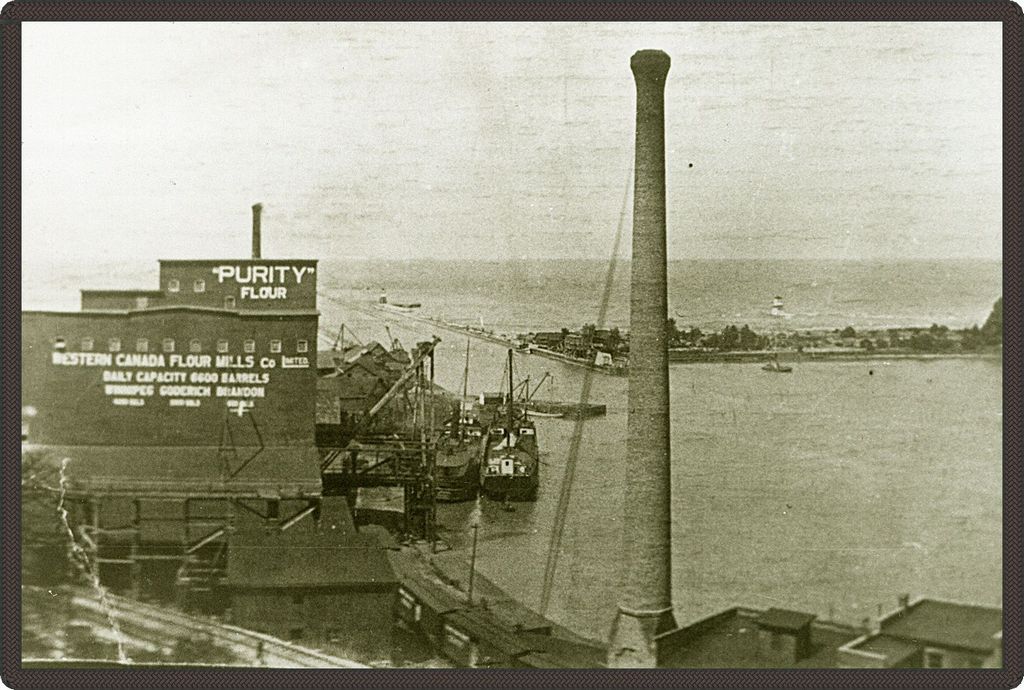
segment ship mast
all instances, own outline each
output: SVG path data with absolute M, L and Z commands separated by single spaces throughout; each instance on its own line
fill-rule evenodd
M 508 350 L 508 382 L 509 386 L 508 403 L 508 412 L 506 437 L 511 445 L 512 429 L 514 423 L 513 416 L 513 404 L 514 400 L 513 381 L 513 351 L 510 347 Z

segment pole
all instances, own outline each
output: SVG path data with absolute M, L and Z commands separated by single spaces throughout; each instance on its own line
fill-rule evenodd
M 430 383 L 429 399 L 430 409 L 430 433 L 429 437 L 432 443 L 434 442 L 435 422 L 435 393 L 434 389 L 435 381 L 435 358 L 433 349 L 430 354 L 430 365 L 429 369 Z
M 471 553 L 470 573 L 469 576 L 468 595 L 469 605 L 473 606 L 473 594 L 476 556 L 479 524 L 474 523 L 472 527 L 473 533 L 473 537 Z
M 460 401 L 459 415 L 461 421 L 462 411 L 462 402 L 464 402 L 468 395 L 468 381 L 470 357 L 470 339 L 467 337 L 466 346 L 466 351 L 464 373 L 462 393 L 462 401 Z
M 428 472 L 428 482 L 430 481 L 427 451 L 426 446 L 426 432 L 425 395 L 423 388 L 425 381 L 424 363 L 421 361 L 418 367 L 417 390 L 419 421 L 418 427 L 419 431 L 420 453 L 421 467 Z M 429 540 L 429 516 L 424 516 L 423 533 L 423 537 Z M 418 502 L 422 501 L 424 497 L 418 496 Z M 422 484 L 418 489 L 422 490 Z
M 430 392 L 429 396 L 430 410 L 430 426 L 429 441 L 430 447 L 427 451 L 427 472 L 428 507 L 425 526 L 427 537 L 431 544 L 431 551 L 436 553 L 435 516 L 435 488 L 434 481 L 436 465 L 436 457 L 437 439 L 435 435 L 435 414 L 436 404 L 434 388 L 435 366 L 435 353 L 431 349 L 430 358 Z
M 508 349 L 508 382 L 509 386 L 508 403 L 508 421 L 506 433 L 506 438 L 511 442 L 512 427 L 514 422 L 513 417 L 513 401 L 514 397 L 513 390 L 513 349 Z

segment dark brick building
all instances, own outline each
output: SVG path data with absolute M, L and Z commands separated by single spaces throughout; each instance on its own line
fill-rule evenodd
M 284 530 L 266 529 L 261 525 L 251 523 L 241 528 L 232 540 L 224 586 L 229 593 L 231 605 L 230 614 L 232 623 L 336 654 L 372 660 L 387 658 L 390 652 L 399 584 L 385 551 L 373 538 L 357 533 L 343 496 L 323 499 L 321 515 L 302 519 Z
M 314 510 L 322 495 L 315 442 L 317 329 L 315 260 L 236 260 L 161 261 L 159 290 L 83 290 L 81 312 L 22 311 L 22 406 L 23 470 L 29 494 L 64 488 L 76 536 L 90 551 L 105 581 L 165 589 L 168 579 L 193 590 L 212 592 L 223 569 L 224 548 L 235 514 L 248 508 L 275 520 L 288 521 L 281 501 L 297 500 L 301 510 Z M 162 575 L 147 576 L 158 561 L 166 565 Z

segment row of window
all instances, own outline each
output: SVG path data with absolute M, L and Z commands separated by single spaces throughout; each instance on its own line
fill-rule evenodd
M 176 293 L 181 291 L 181 285 L 179 279 L 170 279 L 168 282 L 168 292 Z M 194 281 L 193 286 L 193 291 L 197 293 L 201 293 L 205 292 L 206 285 L 204 280 L 199 279 Z
M 236 298 L 230 295 L 224 297 L 224 308 L 228 309 L 232 309 L 236 307 Z M 178 280 L 172 279 L 168 284 L 168 292 L 175 293 L 180 292 L 180 284 Z M 205 281 L 201 280 L 197 280 L 194 284 L 194 293 L 205 293 Z
M 141 353 L 148 353 L 150 349 L 150 341 L 145 338 L 138 338 L 135 343 L 135 351 Z M 110 338 L 107 343 L 107 351 L 112 352 L 122 352 L 122 340 L 118 338 Z M 80 345 L 80 352 L 92 352 L 95 348 L 95 342 L 93 338 L 82 338 Z M 161 344 L 162 352 L 171 353 L 175 352 L 176 346 L 175 340 L 171 338 L 164 338 Z M 188 351 L 192 353 L 203 353 L 202 341 L 198 339 L 189 340 Z M 309 341 L 304 339 L 297 339 L 295 343 L 295 353 L 307 353 L 309 349 Z M 283 353 L 283 340 L 271 339 L 269 343 L 269 349 L 271 353 Z M 230 353 L 230 344 L 228 340 L 223 339 L 216 341 L 216 353 Z M 244 353 L 256 353 L 256 340 L 247 338 L 243 343 L 242 348 Z M 59 337 L 54 340 L 54 350 L 65 350 L 67 345 L 64 338 Z

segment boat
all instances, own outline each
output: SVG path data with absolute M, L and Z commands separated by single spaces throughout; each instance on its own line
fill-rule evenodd
M 491 499 L 507 501 L 536 501 L 539 488 L 539 449 L 534 422 L 529 419 L 526 407 L 515 403 L 513 379 L 513 350 L 508 350 L 509 392 L 503 405 L 504 419 L 490 427 L 487 453 L 481 478 L 481 488 L 484 495 Z
M 530 414 L 535 417 L 544 418 L 563 418 L 566 414 L 563 412 L 540 412 L 535 410 L 531 410 Z
M 575 403 L 531 399 L 525 403 L 531 417 L 543 417 L 575 419 L 596 417 L 606 414 L 607 409 L 605 405 L 594 403 Z
M 445 425 L 437 443 L 435 455 L 435 496 L 437 500 L 449 502 L 472 500 L 479 494 L 481 466 L 487 454 L 488 444 L 486 429 L 474 413 L 472 404 L 466 402 L 466 389 L 468 384 L 469 362 L 469 342 L 467 339 L 466 358 L 463 386 L 463 397 L 456 412 Z
M 763 370 L 776 373 L 789 373 L 793 371 L 791 366 L 780 364 L 777 353 L 776 353 L 773 358 L 762 366 Z
M 484 429 L 477 420 L 459 415 L 446 424 L 437 443 L 435 455 L 435 496 L 438 501 L 453 502 L 471 500 L 476 497 L 480 487 L 481 465 L 487 454 L 488 440 Z
M 405 303 L 401 302 L 390 302 L 387 297 L 386 293 L 382 293 L 379 298 L 377 304 L 378 308 L 391 311 L 397 311 L 403 313 L 408 313 L 420 308 L 422 305 L 418 302 L 409 302 Z

